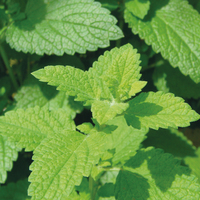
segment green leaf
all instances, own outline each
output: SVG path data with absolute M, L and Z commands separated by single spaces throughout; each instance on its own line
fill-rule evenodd
M 90 123 L 85 122 L 85 123 L 82 124 L 77 126 L 76 128 L 80 131 L 85 134 L 89 134 L 93 128 L 94 128 L 92 124 Z
M 145 40 L 148 45 L 152 45 L 154 51 L 158 53 L 159 51 L 165 59 L 169 60 L 170 64 L 174 67 L 179 67 L 180 71 L 185 75 L 189 75 L 196 83 L 200 82 L 200 59 L 199 50 L 200 36 L 199 34 L 200 30 L 197 24 L 200 24 L 200 16 L 198 12 L 192 8 L 192 6 L 188 4 L 188 2 L 184 0 L 166 0 L 162 1 L 152 0 L 151 3 L 150 9 L 148 13 L 143 20 L 140 19 L 135 16 L 127 9 L 126 9 L 124 14 L 125 20 L 129 25 L 131 27 L 134 34 L 139 34 L 140 37 Z
M 195 149 L 191 141 L 186 138 L 183 133 L 175 129 L 169 128 L 171 129 L 164 129 L 154 130 L 150 129 L 147 135 L 147 139 L 142 142 L 144 143 L 142 143 L 144 147 L 153 146 L 156 148 L 160 148 L 164 150 L 166 153 L 170 153 L 175 156 L 179 158 L 184 158 L 188 156 L 194 157 L 195 155 Z
M 106 197 L 108 198 L 107 200 L 111 200 L 113 199 L 115 200 L 114 195 L 114 184 L 112 183 L 107 183 L 105 184 L 101 187 L 100 188 L 98 191 L 98 195 L 101 197 Z M 108 197 L 112 197 L 112 199 L 110 199 Z M 99 199 L 102 200 L 104 200 L 104 198 Z
M 18 157 L 18 151 L 22 150 L 18 148 L 17 148 L 15 143 L 10 141 L 9 141 L 7 137 L 4 137 L 0 135 L 0 183 L 5 183 L 5 182 L 7 178 L 7 171 L 11 171 L 11 170 L 13 166 L 13 161 L 16 161 Z
M 142 199 L 153 200 L 157 199 L 184 200 L 195 200 L 200 198 L 200 187 L 195 176 L 190 174 L 189 168 L 180 165 L 180 161 L 176 160 L 172 155 L 165 153 L 160 149 L 149 148 L 140 150 L 133 158 L 128 161 L 120 172 L 117 178 L 115 190 L 115 195 L 116 199 L 121 200 L 137 199 L 138 200 Z
M 129 43 L 119 48 L 115 48 L 110 51 L 106 51 L 104 55 L 99 57 L 98 61 L 94 63 L 92 68 L 85 72 L 79 69 L 74 68 L 69 66 L 48 66 L 32 73 L 34 76 L 44 82 L 48 82 L 49 85 L 58 86 L 58 90 L 66 91 L 68 95 L 75 96 L 77 101 L 86 101 L 86 105 L 92 105 L 93 117 L 97 119 L 98 123 L 103 123 L 110 119 L 114 118 L 117 114 L 121 114 L 128 106 L 122 102 L 130 98 L 140 91 L 146 85 L 146 81 L 139 81 L 141 76 L 140 71 L 141 67 L 139 67 L 139 56 Z
M 123 116 L 121 116 L 115 118 L 107 123 L 108 125 L 117 127 L 112 133 L 107 135 L 107 145 L 111 150 L 114 149 L 115 153 L 112 159 L 112 164 L 115 165 L 119 163 L 119 162 L 123 163 L 129 159 L 130 157 L 135 155 L 137 150 L 139 149 L 141 142 L 145 139 L 145 135 L 148 131 L 148 129 L 143 128 L 139 130 L 127 125 L 126 121 Z
M 198 99 L 200 96 L 200 83 L 196 84 L 195 82 L 190 79 L 190 77 L 186 76 L 183 75 L 178 68 L 173 68 L 168 64 L 166 63 L 161 66 L 156 68 L 153 75 L 154 84 L 157 88 L 157 89 L 165 92 L 169 92 L 173 93 L 178 96 L 185 98 L 193 98 Z
M 39 82 L 39 81 L 32 76 L 28 76 L 28 77 L 23 84 L 23 85 L 14 97 L 17 102 L 16 105 L 17 108 L 22 108 L 24 109 L 37 106 L 43 107 L 43 106 L 47 105 L 50 100 L 57 95 L 58 92 L 56 91 L 54 87 L 48 86 L 47 84 Z
M 119 6 L 118 1 L 116 0 L 108 0 L 110 1 L 106 0 L 98 0 L 101 4 L 102 6 L 110 10 L 111 11 L 116 10 Z
M 143 81 L 139 81 L 139 80 L 141 76 L 140 72 L 141 68 L 139 65 L 140 63 L 139 59 L 140 55 L 138 54 L 136 49 L 133 49 L 132 45 L 128 44 L 125 45 L 119 48 L 115 48 L 110 51 L 106 51 L 103 56 L 98 57 L 98 61 L 94 62 L 93 67 L 89 69 L 89 72 L 93 72 L 93 74 L 95 74 L 103 80 L 109 89 L 113 96 L 113 97 L 119 101 L 123 101 L 128 99 L 132 96 L 141 91 L 141 89 L 145 86 L 147 82 Z
M 95 101 L 92 105 L 91 112 L 92 110 L 93 118 L 95 118 L 100 123 L 98 124 L 103 124 L 109 120 L 114 118 L 116 115 L 120 114 L 125 111 L 128 107 L 129 106 L 128 103 L 120 103 L 105 101 Z
M 77 96 L 77 100 L 81 101 L 105 99 L 109 100 L 116 99 L 119 101 L 123 101 L 140 92 L 142 88 L 146 85 L 146 81 L 137 81 L 141 78 L 139 63 L 139 56 L 129 43 L 119 48 L 115 48 L 110 51 L 106 51 L 104 55 L 99 57 L 98 61 L 94 63 L 92 68 L 85 72 L 79 69 L 74 68 L 69 66 L 49 66 L 34 72 L 32 74 L 37 78 L 44 82 L 48 82 L 49 85 L 58 86 L 58 90 L 66 91 L 69 95 L 73 96 Z
M 195 156 L 189 156 L 184 159 L 185 163 L 189 166 L 192 171 L 198 178 L 199 184 L 200 182 L 200 149 L 199 147 L 196 151 Z
M 31 184 L 29 188 L 29 195 L 31 195 L 33 200 L 38 199 L 62 199 L 70 195 L 75 185 L 77 186 L 81 184 L 82 176 L 88 177 L 90 175 L 93 165 L 98 163 L 100 156 L 104 150 L 104 135 L 97 132 L 91 135 L 86 136 L 78 132 L 69 130 L 64 132 L 60 132 L 56 135 L 52 135 L 44 140 L 43 139 L 42 143 L 35 149 L 33 159 L 34 161 L 29 168 L 33 171 L 29 177 L 29 181 L 31 181 Z
M 0 199 L 5 200 L 25 200 L 29 199 L 27 194 L 27 190 L 29 185 L 29 183 L 27 179 L 23 179 L 25 180 L 19 180 L 18 182 L 14 183 L 8 183 L 7 185 L 3 186 L 0 187 Z
M 82 70 L 69 66 L 63 67 L 65 66 L 61 66 L 57 65 L 59 66 L 48 66 L 43 69 L 41 69 L 32 73 L 36 78 L 40 79 L 40 81 L 44 82 L 48 82 L 49 85 L 58 86 L 57 89 L 59 90 L 66 91 L 67 94 L 71 96 L 76 96 L 75 100 L 80 101 L 87 101 L 91 102 L 97 99 L 97 100 L 101 98 L 111 98 L 111 96 L 107 88 L 107 92 L 101 80 L 96 80 L 92 73 L 82 71 Z
M 117 21 L 115 17 L 111 16 L 109 11 L 105 8 L 101 8 L 101 4 L 92 0 L 67 0 L 69 1 L 61 0 L 60 1 L 54 0 L 49 1 L 39 0 L 29 0 L 25 10 L 26 20 L 16 21 L 9 26 L 6 33 L 6 40 L 12 48 L 14 48 L 19 51 L 34 53 L 41 55 L 46 54 L 50 54 L 63 55 L 63 53 L 72 54 L 76 52 L 85 54 L 86 50 L 95 51 L 99 47 L 104 48 L 109 46 L 109 40 L 116 40 L 123 37 L 122 31 L 115 25 Z
M 126 0 L 125 5 L 126 9 L 134 15 L 139 18 L 142 19 L 146 16 L 150 7 L 150 1 L 148 0 Z
M 0 125 L 1 135 L 8 137 L 12 141 L 17 142 L 17 146 L 21 148 L 26 148 L 26 151 L 31 151 L 35 149 L 47 135 L 53 135 L 58 132 L 64 129 L 69 129 L 74 130 L 75 128 L 74 122 L 72 120 L 70 115 L 66 111 L 62 109 L 54 110 L 50 112 L 46 109 L 42 109 L 38 107 L 33 107 L 35 108 L 30 108 L 25 111 L 23 109 L 19 109 L 15 111 L 8 111 L 5 115 L 0 117 Z
M 75 187 L 75 189 L 80 193 L 78 194 L 83 193 L 90 193 L 89 186 L 89 182 L 87 178 L 85 177 L 84 176 L 80 185 Z
M 156 130 L 160 127 L 162 128 L 166 128 L 170 127 L 177 128 L 178 126 L 183 127 L 189 126 L 190 122 L 198 120 L 200 117 L 188 104 L 184 103 L 183 99 L 179 97 L 174 97 L 174 95 L 170 93 L 165 94 L 162 92 L 149 92 L 147 93 L 142 93 L 129 102 L 129 107 L 126 111 L 125 116 L 125 120 L 126 118 L 128 124 L 136 128 L 139 128 L 145 126 Z
M 119 173 L 120 168 L 119 170 L 119 168 L 115 168 L 115 169 L 109 171 L 109 170 L 104 173 L 103 176 L 101 176 L 100 180 L 102 184 L 108 183 L 112 183 L 115 184 L 116 183 L 116 179 Z
M 60 108 L 64 109 L 69 113 L 71 113 L 72 118 L 74 118 L 76 113 L 78 113 L 82 111 L 83 107 L 81 103 L 75 102 L 74 103 L 73 98 L 68 96 L 65 92 L 61 91 L 56 91 L 54 87 L 49 86 L 45 83 L 37 82 L 39 81 L 32 76 L 30 76 L 24 83 L 20 90 L 17 93 L 14 98 L 17 102 L 16 105 L 17 108 L 21 108 L 25 109 L 31 107 L 39 106 L 42 107 L 46 107 L 50 110 L 54 110 Z

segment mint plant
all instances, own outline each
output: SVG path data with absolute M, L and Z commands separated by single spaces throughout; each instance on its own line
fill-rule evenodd
M 93 0 L 46 1 L 40 0 L 35 1 L 31 0 L 26 1 L 2 0 L 0 4 L 0 49 L 2 66 L 0 70 L 0 157 L 1 161 L 0 168 L 0 199 L 30 199 L 34 200 L 61 199 L 123 200 L 162 199 L 200 199 L 200 152 L 181 132 L 186 127 L 191 127 L 190 123 L 199 120 L 200 116 L 197 112 L 199 104 L 199 65 L 200 61 L 198 52 L 199 46 L 199 3 L 195 1 L 189 1 L 172 0 L 159 2 L 152 0 L 127 0 L 123 1 L 111 0 L 101 0 L 97 2 Z M 13 161 L 17 160 L 19 154 L 25 160 L 31 159 L 30 151 L 33 155 L 29 168 L 31 173 L 16 180 L 9 177 L 8 171 L 14 172 Z M 105 51 L 99 48 L 110 48 Z M 81 112 L 84 119 L 80 120 Z M 120 23 L 117 27 L 117 17 Z M 191 98 L 196 99 L 191 104 Z

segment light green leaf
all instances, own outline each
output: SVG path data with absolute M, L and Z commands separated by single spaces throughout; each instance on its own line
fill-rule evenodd
M 107 183 L 111 183 L 115 184 L 116 183 L 116 179 L 119 173 L 120 169 L 121 168 L 114 168 L 114 169 L 106 171 L 103 175 L 102 177 L 101 175 L 100 182 L 103 184 Z
M 18 157 L 18 151 L 22 150 L 21 149 L 16 147 L 16 144 L 13 142 L 9 141 L 7 137 L 4 137 L 0 135 L 0 183 L 5 183 L 5 182 L 7 178 L 7 171 L 11 171 L 11 170 L 13 166 L 13 161 L 16 161 Z
M 190 79 L 190 77 L 186 76 L 183 75 L 178 68 L 172 68 L 168 63 L 164 63 L 162 66 L 155 68 L 153 76 L 154 84 L 157 88 L 157 89 L 165 92 L 169 92 L 173 93 L 178 96 L 185 98 L 193 98 L 198 99 L 200 96 L 200 83 L 196 84 L 195 82 Z
M 81 132 L 87 134 L 89 134 L 93 128 L 94 128 L 92 124 L 90 123 L 85 122 L 85 123 L 82 124 L 77 126 L 76 128 Z
M 40 79 L 40 81 L 44 82 L 48 82 L 49 85 L 58 86 L 58 90 L 66 91 L 67 94 L 71 96 L 76 96 L 75 100 L 80 101 L 87 101 L 91 102 L 95 100 L 97 100 L 101 98 L 106 98 L 111 99 L 111 93 L 110 95 L 108 88 L 107 90 L 100 79 L 95 79 L 95 78 L 92 73 L 82 71 L 82 70 L 69 66 L 63 67 L 65 66 L 61 66 L 57 65 L 59 66 L 48 66 L 43 69 L 41 69 L 32 73 L 36 78 Z
M 34 76 L 44 82 L 48 82 L 49 85 L 58 86 L 57 89 L 59 90 L 66 91 L 68 95 L 75 96 L 77 101 L 86 101 L 86 105 L 92 105 L 93 117 L 97 119 L 98 123 L 105 123 L 109 119 L 114 118 L 117 114 L 121 114 L 128 106 L 122 102 L 133 96 L 140 91 L 146 85 L 146 81 L 139 81 L 141 76 L 140 71 L 141 67 L 139 67 L 139 56 L 129 43 L 119 48 L 115 48 L 110 51 L 106 51 L 104 55 L 99 57 L 98 61 L 94 63 L 93 67 L 85 72 L 79 69 L 74 68 L 69 66 L 48 66 L 32 73 Z
M 75 128 L 74 122 L 72 121 L 71 116 L 65 110 L 61 109 L 55 110 L 50 112 L 46 109 L 42 109 L 38 107 L 33 107 L 35 108 L 30 108 L 25 111 L 23 109 L 19 109 L 15 111 L 8 111 L 5 115 L 0 117 L 0 125 L 1 135 L 8 137 L 12 141 L 17 142 L 17 146 L 21 148 L 26 148 L 26 151 L 30 151 L 34 150 L 47 135 L 53 135 L 58 132 L 64 129 L 69 129 L 74 130 Z
M 23 179 L 25 180 L 19 180 L 18 182 L 14 183 L 8 183 L 7 185 L 3 186 L 0 187 L 0 199 L 3 200 L 25 200 L 29 199 L 27 194 L 27 190 L 29 185 L 29 183 L 27 179 Z
M 117 178 L 115 190 L 115 195 L 116 199 L 121 200 L 127 200 L 132 199 L 143 200 L 141 199 L 152 200 L 158 199 L 167 200 L 195 200 L 200 198 L 200 186 L 197 181 L 197 178 L 193 175 L 191 175 L 189 168 L 180 165 L 180 161 L 177 160 L 170 154 L 165 153 L 160 149 L 149 148 L 140 150 L 135 156 L 128 161 L 120 172 Z
M 128 44 L 125 45 L 119 48 L 115 48 L 110 51 L 106 51 L 103 56 L 99 57 L 97 62 L 94 62 L 93 67 L 89 69 L 89 72 L 92 72 L 102 79 L 110 90 L 111 94 L 112 92 L 113 97 L 119 101 L 123 101 L 130 98 L 132 96 L 141 91 L 142 88 L 146 85 L 146 81 L 137 81 L 139 80 L 141 76 L 140 72 L 141 68 L 139 65 L 140 63 L 139 59 L 140 55 L 138 54 L 136 49 L 133 49 L 132 45 Z
M 198 120 L 200 117 L 188 104 L 184 103 L 183 99 L 179 97 L 174 97 L 174 95 L 170 93 L 165 94 L 162 92 L 151 92 L 147 93 L 142 93 L 129 102 L 129 107 L 125 114 L 125 118 L 127 121 L 127 123 L 135 128 L 145 127 L 149 127 L 156 130 L 160 127 L 162 128 L 166 128 L 170 127 L 177 128 L 178 126 L 183 127 L 189 126 L 190 122 Z
M 103 124 L 109 120 L 113 119 L 116 115 L 120 114 L 125 111 L 128 107 L 129 106 L 128 103 L 120 103 L 105 101 L 95 101 L 92 105 L 91 112 L 92 110 L 93 118 L 97 119 L 97 120 L 99 124 Z
M 98 181 L 105 172 L 105 168 L 99 165 L 96 166 L 95 165 L 92 169 L 91 174 L 90 176 L 96 181 Z
M 71 113 L 72 118 L 74 118 L 76 114 L 81 112 L 83 108 L 82 104 L 78 102 L 74 102 L 73 98 L 68 96 L 65 92 L 61 91 L 56 91 L 54 87 L 49 86 L 45 83 L 40 82 L 32 76 L 30 76 L 24 83 L 20 90 L 17 93 L 14 98 L 17 102 L 16 104 L 16 108 L 21 108 L 25 109 L 31 107 L 39 106 L 42 107 L 46 107 L 50 110 L 54 110 L 60 108 L 65 109 L 67 113 Z
M 148 0 L 126 0 L 125 5 L 126 9 L 130 12 L 137 17 L 140 17 L 138 18 L 143 19 L 147 14 L 150 7 L 150 1 Z
M 199 147 L 196 151 L 194 156 L 189 156 L 184 159 L 185 163 L 189 166 L 192 171 L 198 178 L 199 184 L 200 182 L 200 149 Z
M 58 90 L 66 91 L 69 95 L 73 96 L 77 96 L 77 101 L 95 100 L 106 99 L 111 101 L 115 98 L 119 102 L 127 99 L 139 92 L 146 85 L 146 81 L 137 81 L 141 78 L 139 63 L 139 56 L 129 43 L 119 48 L 115 48 L 110 51 L 106 51 L 104 55 L 99 57 L 98 61 L 94 63 L 92 68 L 85 72 L 79 69 L 74 68 L 69 66 L 49 66 L 34 72 L 32 74 L 37 78 L 44 82 L 48 82 L 49 85 L 58 86 Z
M 25 11 L 26 19 L 13 22 L 8 28 L 6 34 L 6 40 L 12 48 L 14 48 L 19 51 L 34 53 L 41 55 L 46 54 L 50 54 L 63 55 L 63 53 L 72 54 L 76 52 L 85 54 L 86 50 L 95 51 L 99 47 L 104 48 L 109 46 L 109 40 L 116 40 L 123 37 L 122 31 L 115 25 L 117 22 L 116 17 L 109 15 L 110 13 L 106 8 L 101 8 L 101 4 L 92 0 L 67 0 L 69 1 L 61 0 L 60 1 L 54 0 L 49 1 L 41 0 L 28 0 Z
M 200 82 L 200 55 L 199 51 L 200 37 L 200 29 L 198 25 L 200 22 L 200 16 L 198 12 L 190 6 L 186 0 L 165 0 L 163 1 L 151 0 L 151 4 L 150 9 L 148 13 L 143 20 L 140 19 L 135 16 L 127 9 L 126 9 L 124 14 L 125 20 L 129 25 L 131 27 L 134 34 L 139 34 L 140 37 L 145 40 L 148 45 L 152 45 L 154 51 L 158 53 L 159 51 L 165 59 L 169 60 L 170 64 L 174 67 L 179 67 L 180 71 L 185 75 L 189 75 L 196 83 Z
M 135 155 L 137 150 L 139 149 L 141 143 L 145 138 L 145 134 L 149 131 L 143 127 L 143 128 L 139 130 L 127 125 L 127 124 L 123 116 L 121 116 L 115 118 L 107 123 L 109 126 L 113 126 L 117 127 L 112 133 L 107 135 L 107 146 L 112 150 L 113 148 L 115 153 L 112 159 L 113 166 L 114 165 L 115 165 L 119 163 L 119 162 L 123 163 L 128 160 L 131 156 Z
M 75 185 L 77 186 L 80 185 L 83 176 L 89 177 L 93 165 L 98 163 L 100 156 L 104 151 L 104 135 L 97 132 L 91 135 L 86 136 L 78 132 L 67 130 L 69 131 L 57 133 L 56 135 L 52 135 L 47 138 L 38 146 L 34 152 L 33 160 L 34 160 L 30 167 L 32 171 L 31 175 L 29 176 L 29 180 L 31 183 L 28 194 L 32 196 L 32 200 L 44 199 L 62 199 L 70 195 Z
M 50 100 L 57 95 L 58 92 L 56 91 L 54 87 L 48 86 L 47 84 L 39 82 L 39 81 L 32 76 L 29 76 L 25 81 L 23 84 L 23 85 L 14 97 L 17 102 L 16 105 L 17 108 L 21 108 L 25 109 L 31 107 L 39 106 L 42 107 L 49 103 L 49 99 Z

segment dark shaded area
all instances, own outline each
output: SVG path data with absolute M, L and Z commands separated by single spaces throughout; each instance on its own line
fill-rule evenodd
M 76 125 L 77 126 L 85 122 L 89 122 L 93 124 L 94 124 L 92 120 L 92 114 L 90 110 L 86 109 L 85 109 L 79 114 L 77 114 L 74 120 Z
M 60 57 L 55 55 L 44 55 L 40 61 L 40 66 L 42 66 L 42 68 L 49 65 L 53 66 L 57 65 L 61 65 L 65 66 L 67 65 L 84 70 L 85 68 L 79 57 L 75 55 L 71 56 L 73 55 L 62 54 L 64 55 Z
M 169 5 L 169 0 L 164 0 L 160 1 L 156 0 L 151 0 L 150 3 L 150 12 L 148 12 L 148 13 L 144 18 L 142 21 L 147 22 L 147 21 L 151 21 L 153 17 L 154 18 L 156 15 L 156 11 L 161 9 L 163 7 L 167 5 L 168 3 Z
M 30 175 L 31 171 L 29 169 L 30 164 L 32 163 L 32 158 L 31 160 L 33 153 L 31 152 L 25 152 L 23 151 L 18 153 L 18 157 L 17 161 L 13 162 L 13 167 L 11 171 L 9 172 L 7 172 L 7 179 L 5 185 L 6 185 L 11 182 L 18 182 L 16 181 L 21 180 L 28 177 Z
M 47 12 L 46 9 L 46 5 L 44 2 L 44 0 L 29 0 L 27 3 L 25 11 L 13 16 L 14 21 L 15 19 L 14 25 L 20 29 L 24 30 L 25 31 L 30 31 L 34 29 L 36 24 L 38 24 L 42 22 L 45 18 Z
M 128 162 L 124 165 L 133 169 L 140 167 L 145 160 L 147 161 L 148 168 L 150 171 L 152 177 L 155 181 L 156 185 L 162 192 L 166 192 L 171 186 L 173 182 L 175 179 L 176 175 L 180 176 L 184 174 L 187 176 L 189 176 L 191 172 L 192 171 L 188 168 L 180 165 L 180 161 L 174 158 L 171 154 L 165 153 L 164 154 L 162 149 L 152 149 L 145 152 L 146 151 L 139 150 L 137 154 L 128 161 L 126 161 Z
M 141 94 L 133 99 L 129 102 L 129 107 L 126 111 L 124 116 L 127 122 L 127 124 L 132 126 L 135 128 L 140 129 L 141 127 L 141 123 L 139 117 L 142 117 L 155 115 L 161 111 L 162 109 L 162 107 L 153 103 L 145 102 L 145 99 L 148 97 L 149 93 L 141 93 Z
M 117 177 L 116 183 L 115 186 L 115 196 L 117 200 L 131 200 L 136 199 L 134 200 L 140 199 L 144 199 L 142 200 L 148 199 L 150 195 L 149 194 L 148 190 L 150 187 L 149 183 L 147 182 L 148 180 L 139 174 L 124 170 L 120 171 Z M 141 192 L 142 190 L 142 194 Z
M 170 153 L 177 157 L 183 158 L 189 156 L 195 157 L 195 151 L 192 147 L 187 141 L 183 139 L 179 136 L 169 130 L 159 128 L 161 129 L 157 130 L 152 130 L 151 128 L 147 135 L 147 139 L 143 141 L 142 145 L 147 148 L 147 147 L 152 146 L 163 149 L 166 153 Z M 175 130 L 176 131 L 178 132 L 179 131 Z
M 105 183 L 98 191 L 98 196 L 103 197 L 109 197 L 114 196 L 114 184 L 112 183 Z
M 195 110 L 199 115 L 200 113 L 200 102 L 198 98 L 197 100 L 192 98 L 190 99 L 186 99 L 185 102 L 189 104 L 193 110 Z M 193 129 L 197 127 L 200 127 L 200 120 L 193 122 L 190 123 L 190 128 L 194 128 Z

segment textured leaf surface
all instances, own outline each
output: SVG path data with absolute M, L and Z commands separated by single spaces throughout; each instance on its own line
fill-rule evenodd
M 84 53 L 88 50 L 93 51 L 97 50 L 98 47 L 104 48 L 109 46 L 109 40 L 115 40 L 123 37 L 122 31 L 115 25 L 117 21 L 115 17 L 111 16 L 109 11 L 105 8 L 101 8 L 101 4 L 92 0 L 67 0 L 69 1 L 61 0 L 60 1 L 54 0 L 49 1 L 41 0 L 29 0 L 25 10 L 26 19 L 21 21 L 16 21 L 9 26 L 6 33 L 6 39 L 10 46 L 18 51 L 41 54 L 51 54 L 62 55 L 64 52 L 68 54 L 74 54 L 75 52 Z
M 32 172 L 28 180 L 32 182 L 29 189 L 29 195 L 31 195 L 33 200 L 36 199 L 63 199 L 69 195 L 72 191 L 75 185 L 80 185 L 83 176 L 89 176 L 93 165 L 99 161 L 100 156 L 104 150 L 104 135 L 98 133 L 86 136 L 78 132 L 74 131 L 69 131 L 60 133 L 51 137 L 46 138 L 37 148 L 34 152 L 35 154 L 33 157 L 34 162 L 32 164 L 30 168 Z
M 193 98 L 198 99 L 200 96 L 200 83 L 197 84 L 188 77 L 183 75 L 178 68 L 173 68 L 166 63 L 165 64 L 161 66 L 156 68 L 153 75 L 154 84 L 157 88 L 157 89 L 165 92 L 169 92 L 173 93 L 178 96 L 185 98 Z
M 89 134 L 93 128 L 94 128 L 92 124 L 88 122 L 86 122 L 77 126 L 76 127 L 79 131 L 85 134 Z
M 98 119 L 96 120 L 100 123 L 98 124 L 103 124 L 109 120 L 114 118 L 116 115 L 120 114 L 125 111 L 128 107 L 129 106 L 128 103 L 117 103 L 106 101 L 95 101 L 92 105 L 92 106 L 91 110 L 93 114 L 93 118 Z
M 60 108 L 64 109 L 69 113 L 71 113 L 72 117 L 75 117 L 75 114 L 81 112 L 83 108 L 82 104 L 77 102 L 74 102 L 72 97 L 67 96 L 65 92 L 61 91 L 56 91 L 54 87 L 49 86 L 45 83 L 40 82 L 32 76 L 26 80 L 24 84 L 15 96 L 15 100 L 17 101 L 16 106 L 17 108 L 21 108 L 25 109 L 31 107 L 39 106 L 42 107 L 46 107 L 50 110 L 54 110 Z
M 116 99 L 119 101 L 122 101 L 127 99 L 139 92 L 145 86 L 146 82 L 142 81 L 137 81 L 141 78 L 139 63 L 139 56 L 129 43 L 119 48 L 115 48 L 110 51 L 106 51 L 104 55 L 99 57 L 98 61 L 94 62 L 93 67 L 88 70 L 90 71 L 83 72 L 82 70 L 73 68 L 69 66 L 49 66 L 34 72 L 32 74 L 41 81 L 48 82 L 49 85 L 58 86 L 57 90 L 62 90 L 73 96 L 77 95 L 77 100 L 81 101 L 88 100 L 94 100 L 105 99 L 109 100 Z
M 151 3 L 150 9 L 148 13 L 143 20 L 141 20 L 135 16 L 127 9 L 125 11 L 125 21 L 128 22 L 134 34 L 139 34 L 140 37 L 145 40 L 148 45 L 152 45 L 154 52 L 161 52 L 162 56 L 170 62 L 173 67 L 179 67 L 181 72 L 185 75 L 189 75 L 196 83 L 200 82 L 200 54 L 199 50 L 200 38 L 200 34 L 199 36 L 200 29 L 198 25 L 200 24 L 200 16 L 198 12 L 192 8 L 192 6 L 188 4 L 188 2 L 184 0 L 166 0 L 162 1 L 152 0 Z
M 139 130 L 127 125 L 126 121 L 123 116 L 121 116 L 115 118 L 107 123 L 109 125 L 112 127 L 117 127 L 112 133 L 107 135 L 107 145 L 111 150 L 115 149 L 115 153 L 112 159 L 113 166 L 114 165 L 115 165 L 119 162 L 123 163 L 128 160 L 131 156 L 135 155 L 137 150 L 139 149 L 141 142 L 145 139 L 145 135 L 148 131 L 148 129 L 143 128 Z
M 57 89 L 59 90 L 66 91 L 68 95 L 75 96 L 77 101 L 92 101 L 96 99 L 100 99 L 101 96 L 103 96 L 103 92 L 101 87 L 99 86 L 102 86 L 102 81 L 100 81 L 98 86 L 98 81 L 94 79 L 94 77 L 90 74 L 79 69 L 74 68 L 70 66 L 49 66 L 42 69 L 41 69 L 32 73 L 38 79 L 43 82 L 48 82 L 49 85 L 58 86 Z
M 150 92 L 148 93 L 142 93 L 129 102 L 129 107 L 126 112 L 125 115 L 128 124 L 136 128 L 144 127 L 149 127 L 156 130 L 160 127 L 162 128 L 166 128 L 170 127 L 177 128 L 178 126 L 183 127 L 189 126 L 190 122 L 198 120 L 200 117 L 188 104 L 184 103 L 183 99 L 179 97 L 174 97 L 174 95 L 170 93 L 165 94 L 162 92 Z
M 164 150 L 164 152 L 169 153 L 170 153 L 175 156 L 180 158 L 184 158 L 188 156 L 195 157 L 195 148 L 192 144 L 192 142 L 185 137 L 183 133 L 175 129 L 169 128 L 171 129 L 162 129 L 156 130 L 150 129 L 147 135 L 147 138 L 142 144 L 144 147 L 153 146 L 156 148 L 160 148 Z
M 39 82 L 39 81 L 32 76 L 29 76 L 28 79 L 26 79 L 23 85 L 14 97 L 17 102 L 16 105 L 17 108 L 21 108 L 25 109 L 31 107 L 39 106 L 42 107 L 46 105 L 52 98 L 56 96 L 58 92 L 55 89 L 55 88 L 44 83 Z
M 198 148 L 195 153 L 195 156 L 191 157 L 193 156 L 189 156 L 184 159 L 185 163 L 191 168 L 193 172 L 198 178 L 199 184 L 200 182 L 200 148 Z
M 119 48 L 115 48 L 110 51 L 106 51 L 104 55 L 99 57 L 98 61 L 94 63 L 92 68 L 85 72 L 79 69 L 74 68 L 69 66 L 48 66 L 32 73 L 35 77 L 44 82 L 48 82 L 49 85 L 58 86 L 56 89 L 66 91 L 68 95 L 75 96 L 77 101 L 86 101 L 87 106 L 92 104 L 93 117 L 96 118 L 99 123 L 103 123 L 110 118 L 111 119 L 115 117 L 116 115 L 121 113 L 127 108 L 127 104 L 122 104 L 122 102 L 128 99 L 132 96 L 141 91 L 142 88 L 146 85 L 146 81 L 139 81 L 141 76 L 140 71 L 141 67 L 139 67 L 139 56 L 129 43 Z M 100 106 L 102 108 L 99 110 Z
M 1 134 L 7 137 L 13 141 L 17 142 L 17 146 L 21 148 L 26 148 L 26 151 L 30 151 L 34 150 L 47 135 L 54 134 L 64 129 L 69 129 L 74 130 L 75 128 L 74 122 L 72 121 L 71 117 L 65 110 L 61 109 L 55 110 L 50 112 L 46 109 L 42 109 L 38 107 L 30 108 L 25 111 L 21 109 L 14 111 L 7 112 L 5 115 L 0 117 L 0 126 Z
M 110 51 L 106 51 L 103 56 L 99 57 L 97 62 L 94 62 L 93 66 L 94 67 L 89 69 L 89 72 L 92 72 L 94 74 L 98 74 L 98 75 L 105 83 L 110 90 L 114 98 L 121 101 L 125 100 L 133 96 L 137 93 L 141 91 L 141 90 L 146 84 L 146 82 L 141 81 L 137 81 L 139 80 L 141 76 L 140 72 L 141 68 L 139 65 L 140 63 L 139 59 L 140 55 L 138 54 L 136 49 L 133 49 L 132 45 L 128 44 L 119 48 L 115 48 Z
M 13 161 L 16 161 L 18 157 L 18 151 L 22 150 L 18 148 L 17 148 L 15 143 L 10 141 L 9 141 L 7 137 L 4 137 L 0 135 L 0 183 L 5 183 L 5 182 L 7 178 L 7 171 L 11 171 L 11 170 L 13 166 Z
M 27 190 L 29 185 L 29 183 L 27 179 L 23 179 L 25 180 L 19 180 L 18 182 L 14 183 L 9 183 L 5 186 L 1 186 L 0 189 L 0 199 L 3 200 L 25 200 L 29 199 L 27 194 Z
M 138 18 L 143 19 L 146 15 L 147 14 L 150 7 L 150 1 L 148 0 L 126 0 L 125 6 L 127 10 L 137 17 L 140 17 Z
M 120 200 L 124 200 L 135 199 L 140 200 L 144 199 L 151 200 L 159 199 L 166 200 L 195 200 L 200 198 L 200 187 L 195 176 L 190 174 L 189 168 L 180 165 L 179 161 L 173 158 L 172 154 L 163 153 L 161 149 L 155 149 L 149 148 L 146 150 L 142 149 L 132 158 L 125 164 L 124 169 L 120 171 L 117 180 L 115 189 L 115 193 L 116 199 Z

